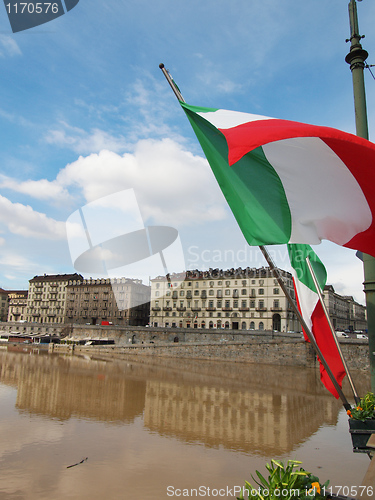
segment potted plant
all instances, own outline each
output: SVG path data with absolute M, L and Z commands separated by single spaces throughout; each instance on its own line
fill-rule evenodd
M 259 500 L 288 500 L 292 499 L 297 500 L 322 500 L 330 496 L 328 488 L 329 481 L 323 484 L 321 484 L 318 478 L 302 468 L 295 470 L 302 462 L 293 460 L 289 460 L 286 466 L 281 461 L 271 460 L 271 464 L 265 464 L 269 474 L 267 479 L 258 471 L 256 471 L 259 481 L 252 477 L 257 486 L 245 481 L 245 486 L 237 500 L 243 500 L 246 498 L 251 498 Z
M 375 397 L 372 392 L 368 392 L 360 401 L 357 405 L 351 409 L 347 410 L 347 413 L 349 417 L 349 431 L 351 435 L 354 450 L 365 450 L 369 439 L 370 435 L 375 432 Z

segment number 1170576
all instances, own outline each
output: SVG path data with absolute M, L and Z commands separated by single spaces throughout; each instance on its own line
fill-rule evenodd
M 374 489 L 373 486 L 330 486 L 328 487 L 322 487 L 321 494 L 324 496 L 328 494 L 332 495 L 333 494 L 349 497 L 355 498 L 355 497 L 359 498 L 363 496 L 367 496 L 372 497 L 374 493 Z
M 9 14 L 13 13 L 18 14 L 46 14 L 50 12 L 55 14 L 59 12 L 59 3 L 38 2 L 34 3 L 30 2 L 20 2 L 12 4 L 10 3 L 6 4 L 6 7 Z

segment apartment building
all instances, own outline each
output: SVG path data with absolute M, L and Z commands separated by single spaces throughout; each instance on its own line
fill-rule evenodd
M 157 277 L 151 281 L 151 303 L 150 322 L 152 326 L 192 328 L 221 328 L 247 330 L 272 330 L 284 332 L 301 330 L 295 315 L 292 311 L 284 294 L 269 268 L 262 267 L 258 269 L 254 268 L 222 270 L 196 271 L 188 271 L 186 275 L 175 275 L 164 277 Z M 292 297 L 294 297 L 293 283 L 291 274 L 283 270 L 279 270 Z
M 12 322 L 15 321 L 26 321 L 27 313 L 27 306 L 28 290 L 12 290 L 8 292 L 9 302 L 8 317 L 8 321 Z
M 7 321 L 8 311 L 9 301 L 8 292 L 0 287 L 0 321 L 2 322 Z
M 122 326 L 143 326 L 147 324 L 149 320 L 150 300 L 150 287 L 142 284 L 141 280 L 124 278 L 112 279 L 107 278 L 97 279 L 86 279 L 70 281 L 67 287 L 66 323 L 84 324 L 88 323 L 94 325 L 104 322 Z
M 29 288 L 26 312 L 26 319 L 28 322 L 49 323 L 64 323 L 66 318 L 66 309 L 67 287 L 70 281 L 75 283 L 84 279 L 80 274 L 73 274 L 52 275 L 34 276 L 29 282 Z
M 348 329 L 352 331 L 359 330 L 366 330 L 367 326 L 366 307 L 355 301 L 352 296 L 343 296 L 336 293 L 332 285 L 326 285 L 324 289 L 324 300 L 326 305 L 333 325 L 335 329 L 344 330 Z

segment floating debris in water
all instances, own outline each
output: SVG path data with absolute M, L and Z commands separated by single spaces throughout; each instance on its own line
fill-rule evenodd
M 74 464 L 66 467 L 69 468 L 74 467 L 78 465 L 83 463 L 88 460 L 88 457 L 87 457 L 83 459 L 79 462 L 75 464 Z

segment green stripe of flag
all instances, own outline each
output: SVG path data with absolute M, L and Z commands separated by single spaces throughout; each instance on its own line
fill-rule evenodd
M 231 167 L 228 162 L 228 146 L 224 135 L 209 122 L 194 111 L 216 111 L 211 109 L 182 105 L 223 193 L 249 245 L 284 244 L 290 240 L 292 226 L 290 210 L 284 189 L 280 179 L 274 168 L 267 160 L 261 147 L 247 154 Z
M 306 257 L 308 256 L 318 281 L 320 288 L 323 290 L 327 280 L 327 275 L 325 267 L 316 254 L 309 245 L 301 244 L 288 244 L 288 250 L 291 263 L 297 274 L 299 281 L 316 293 L 316 289 L 309 270 L 306 263 Z

